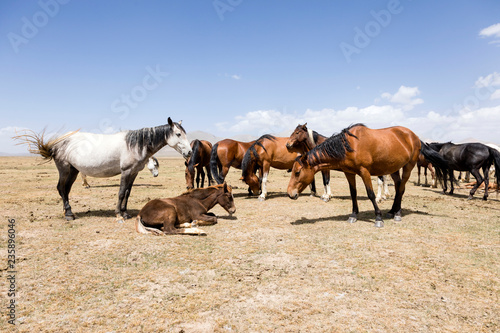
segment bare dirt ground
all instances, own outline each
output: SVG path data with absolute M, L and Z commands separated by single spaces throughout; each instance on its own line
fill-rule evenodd
M 415 186 L 416 170 L 408 185 L 403 201 L 403 221 L 396 223 L 386 218 L 384 229 L 373 228 L 374 213 L 360 180 L 358 186 L 361 213 L 357 224 L 346 223 L 351 207 L 348 186 L 342 173 L 332 172 L 333 199 L 328 203 L 309 196 L 309 189 L 295 202 L 285 196 L 289 175 L 284 171 L 272 170 L 268 181 L 269 197 L 264 203 L 248 196 L 238 170 L 232 169 L 227 179 L 235 188 L 236 215 L 231 217 L 220 207 L 211 210 L 220 216 L 219 224 L 202 228 L 209 234 L 205 237 L 183 236 L 154 237 L 135 233 L 132 220 L 117 224 L 113 213 L 117 198 L 119 178 L 103 179 L 88 178 L 92 188 L 83 189 L 79 177 L 70 195 L 70 201 L 77 220 L 67 223 L 63 218 L 62 203 L 55 187 L 58 175 L 53 163 L 39 165 L 36 158 L 2 157 L 0 165 L 1 210 L 0 239 L 0 274 L 1 308 L 0 331 L 12 329 L 7 317 L 7 255 L 8 219 L 16 219 L 16 330 L 23 332 L 349 332 L 500 332 L 500 197 L 493 192 L 485 203 L 480 193 L 471 201 L 466 200 L 468 190 L 461 189 L 452 197 L 441 194 L 441 190 Z M 129 203 L 129 213 L 136 214 L 149 199 L 179 195 L 185 188 L 183 159 L 161 158 L 159 177 L 153 178 L 146 169 L 140 173 L 133 188 Z M 391 208 L 392 200 L 380 204 L 385 213 Z

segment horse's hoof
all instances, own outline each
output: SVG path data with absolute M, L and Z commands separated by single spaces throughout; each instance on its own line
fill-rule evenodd
M 377 228 L 381 228 L 384 227 L 384 223 L 383 220 L 376 220 L 375 225 L 373 225 Z
M 357 222 L 357 218 L 355 217 L 349 217 L 348 219 L 348 223 L 353 223 Z
M 262 201 L 260 202 L 265 201 L 265 197 L 259 196 L 258 199 L 258 201 Z
M 330 197 L 326 196 L 323 196 L 322 198 L 321 196 L 321 200 L 325 202 L 329 202 L 330 201 Z
M 394 217 L 394 221 L 397 222 L 401 222 L 402 220 L 402 216 L 400 214 L 396 214 Z
M 466 199 L 468 200 L 472 200 L 473 198 L 473 196 L 469 195 L 470 196 Z
M 65 218 L 67 221 L 71 221 L 76 219 L 76 216 L 73 214 L 69 215 L 65 215 Z

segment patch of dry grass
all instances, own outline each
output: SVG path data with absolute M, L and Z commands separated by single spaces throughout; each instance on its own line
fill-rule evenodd
M 495 332 L 500 330 L 499 312 L 500 278 L 500 200 L 494 193 L 486 203 L 479 199 L 465 201 L 467 190 L 458 190 L 455 197 L 444 196 L 437 190 L 414 186 L 412 177 L 403 200 L 403 222 L 395 223 L 387 219 L 384 229 L 373 228 L 374 213 L 361 184 L 358 190 L 361 213 L 357 224 L 346 223 L 351 207 L 347 183 L 342 173 L 332 173 L 333 200 L 327 204 L 304 193 L 296 202 L 287 198 L 285 193 L 289 174 L 273 169 L 269 178 L 269 199 L 264 202 L 249 198 L 236 170 L 229 171 L 228 182 L 239 187 L 235 190 L 237 211 L 233 219 L 219 206 L 212 211 L 221 217 L 217 225 L 204 227 L 207 237 L 174 236 L 156 237 L 136 234 L 131 220 L 121 224 L 114 221 L 119 179 L 89 179 L 92 189 L 83 189 L 78 178 L 69 197 L 77 220 L 70 222 L 63 221 L 62 205 L 56 189 L 57 171 L 53 164 L 38 165 L 35 158 L 5 158 L 0 165 L 2 200 L 0 204 L 4 223 L 0 225 L 1 257 L 6 259 L 7 218 L 15 218 L 17 223 L 17 277 L 18 331 L 23 332 L 49 331 L 68 332 L 92 332 L 161 331 L 176 332 L 321 331 L 356 332 L 371 331 L 394 332 Z M 130 212 L 136 214 L 149 199 L 179 195 L 185 188 L 183 160 L 161 159 L 160 177 L 153 178 L 146 169 L 137 178 L 129 203 Z M 6 270 L 1 270 L 0 288 L 6 289 Z M 8 327 L 6 315 L 1 315 L 0 327 Z M 392 202 L 386 201 L 380 205 L 387 212 Z M 2 310 L 6 305 L 6 298 L 2 298 Z

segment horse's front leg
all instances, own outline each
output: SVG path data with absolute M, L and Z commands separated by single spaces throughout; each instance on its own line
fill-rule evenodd
M 331 193 L 330 182 L 330 171 L 328 170 L 326 171 L 322 171 L 323 184 L 325 189 L 325 193 L 322 195 L 321 199 L 326 202 L 328 202 L 330 199 L 332 195 Z
M 381 210 L 379 208 L 376 201 L 376 196 L 373 190 L 372 184 L 371 177 L 370 173 L 365 169 L 361 169 L 360 175 L 364 183 L 367 193 L 367 194 L 373 205 L 375 212 L 375 227 L 383 227 L 384 225 L 382 218 Z
M 208 213 L 204 213 L 206 214 L 201 214 L 195 218 L 195 222 L 196 221 L 198 225 L 204 226 L 217 224 L 217 218 L 214 214 Z
M 264 162 L 261 171 L 262 176 L 261 187 L 261 193 L 259 197 L 258 198 L 259 201 L 263 201 L 266 199 L 267 193 L 267 178 L 269 173 L 270 165 L 268 162 L 267 164 L 265 160 Z
M 116 216 L 118 221 L 125 219 L 129 219 L 131 217 L 127 210 L 128 198 L 129 198 L 132 186 L 138 173 L 127 170 L 127 171 L 122 172 L 120 184 L 120 188 L 118 196 L 118 202 L 115 211 Z
M 355 174 L 351 174 L 345 173 L 345 175 L 348 181 L 352 202 L 352 212 L 348 219 L 349 224 L 350 223 L 355 223 L 357 220 L 357 214 L 359 213 L 359 209 L 357 201 L 357 194 Z

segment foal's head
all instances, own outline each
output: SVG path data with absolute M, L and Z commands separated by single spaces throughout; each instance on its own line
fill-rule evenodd
M 218 204 L 224 208 L 228 213 L 232 215 L 236 210 L 235 204 L 234 203 L 234 199 L 231 186 L 229 186 L 224 182 L 223 186 L 222 187 L 222 191 L 217 200 Z

